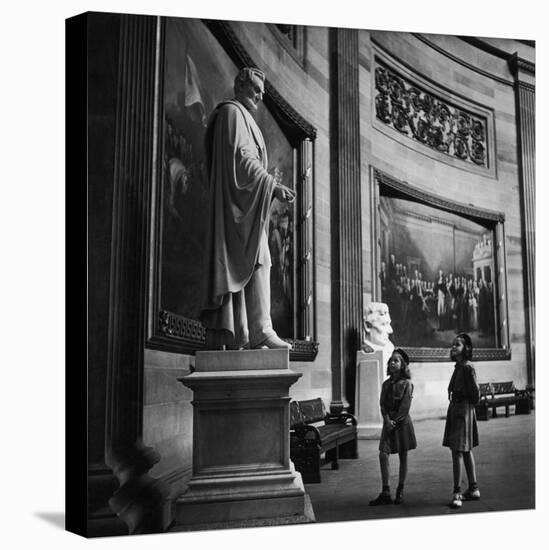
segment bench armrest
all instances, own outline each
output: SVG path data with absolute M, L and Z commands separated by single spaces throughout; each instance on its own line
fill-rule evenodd
M 315 426 L 304 424 L 306 425 L 297 426 L 292 430 L 301 444 L 316 444 L 321 445 L 321 439 L 319 430 Z
M 486 402 L 490 402 L 496 399 L 497 398 L 497 394 L 493 393 L 491 393 L 480 397 L 479 402 L 486 401 Z
M 355 416 L 350 413 L 344 411 L 339 413 L 329 413 L 326 415 L 325 422 L 327 424 L 347 424 L 350 420 L 351 425 L 357 426 L 357 421 Z

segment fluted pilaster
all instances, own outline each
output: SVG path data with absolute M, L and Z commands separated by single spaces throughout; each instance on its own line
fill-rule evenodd
M 535 88 L 534 83 L 535 65 L 520 58 L 515 54 L 510 60 L 510 65 L 515 78 L 515 91 L 517 123 L 519 171 L 521 194 L 521 204 L 524 223 L 523 228 L 523 257 L 526 316 L 527 326 L 526 335 L 528 370 L 528 382 L 533 384 L 535 377 Z
M 360 332 L 362 309 L 362 260 L 360 208 L 360 137 L 359 114 L 358 47 L 358 32 L 351 29 L 330 29 L 331 64 L 331 89 L 332 95 L 330 129 L 331 133 L 331 176 L 332 292 L 332 409 L 338 410 L 347 406 L 354 395 L 355 354 L 360 344 Z
M 158 146 L 155 129 L 159 58 L 158 53 L 159 18 L 124 15 L 121 18 L 113 202 L 113 216 L 110 285 L 106 433 L 105 443 L 107 463 L 118 478 L 121 487 L 109 498 L 109 506 L 126 524 L 130 533 L 158 532 L 166 528 L 171 520 L 168 501 L 169 489 L 163 483 L 148 476 L 148 471 L 161 458 L 152 448 L 144 446 L 141 441 L 143 420 L 143 381 L 149 239 L 152 183 L 155 174 Z
M 142 390 L 145 302 L 146 290 L 147 240 L 150 196 L 153 166 L 154 91 L 155 83 L 156 23 L 155 17 L 122 16 L 121 25 L 116 134 L 112 241 L 109 349 L 108 366 L 109 372 L 107 433 L 106 438 L 107 454 L 117 447 L 133 444 L 140 435 L 142 426 Z

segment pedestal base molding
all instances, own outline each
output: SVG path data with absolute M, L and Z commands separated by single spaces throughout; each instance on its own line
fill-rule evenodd
M 176 530 L 233 527 L 248 525 L 273 525 L 314 521 L 314 514 L 304 489 L 302 479 L 289 458 L 289 388 L 302 374 L 290 371 L 288 350 L 255 350 L 241 351 L 197 352 L 195 372 L 178 380 L 194 391 L 193 442 L 193 473 L 186 492 L 176 502 Z

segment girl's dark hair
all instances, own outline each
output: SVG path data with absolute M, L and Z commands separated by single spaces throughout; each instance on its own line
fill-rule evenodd
M 464 351 L 463 355 L 464 359 L 468 360 L 472 360 L 473 350 L 473 346 L 471 338 L 467 333 L 463 332 L 457 335 L 456 338 L 458 338 L 462 340 L 464 344 Z
M 400 378 L 411 379 L 411 372 L 409 366 L 410 361 L 408 356 L 406 352 L 400 348 L 395 348 L 392 353 L 397 353 L 401 358 Z M 388 364 L 387 369 L 388 371 Z M 389 360 L 390 362 L 390 357 Z

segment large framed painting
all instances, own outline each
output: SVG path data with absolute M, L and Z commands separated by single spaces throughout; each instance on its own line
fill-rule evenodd
M 205 330 L 199 321 L 204 248 L 208 216 L 208 182 L 205 165 L 204 138 L 209 115 L 220 102 L 232 97 L 234 76 L 242 66 L 254 65 L 231 30 L 229 23 L 165 17 L 162 21 L 162 38 L 158 108 L 158 164 L 153 205 L 155 210 L 151 259 L 152 271 L 150 295 L 148 347 L 191 353 L 205 345 Z M 296 208 L 276 199 L 272 201 L 268 240 L 272 260 L 271 279 L 271 302 L 273 326 L 278 335 L 292 343 L 291 359 L 314 360 L 317 348 L 314 338 L 312 207 L 313 173 L 313 142 L 316 130 L 294 111 L 267 81 L 264 102 L 259 108 L 257 118 L 269 148 L 269 165 L 282 173 L 284 182 L 297 192 Z
M 447 345 L 458 332 L 468 332 L 473 339 L 476 359 L 495 360 L 510 358 L 507 318 L 504 237 L 505 214 L 480 209 L 440 197 L 397 179 L 377 169 L 372 169 L 374 210 L 372 214 L 375 255 L 374 293 L 376 298 L 388 305 L 393 329 L 393 340 L 408 351 L 415 361 L 433 361 L 448 360 Z

